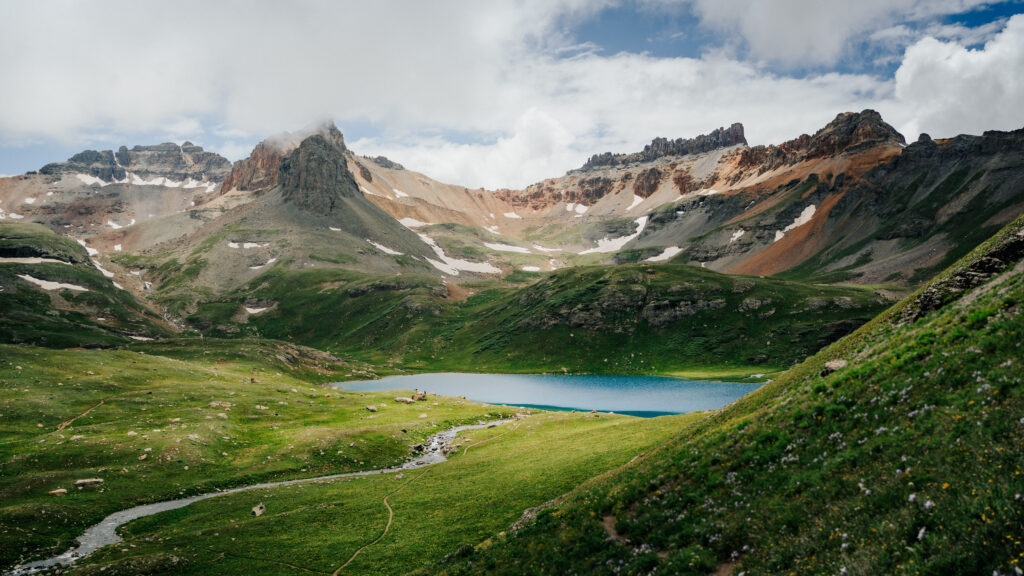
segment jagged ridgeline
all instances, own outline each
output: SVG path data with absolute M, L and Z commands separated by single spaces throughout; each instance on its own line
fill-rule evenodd
M 1020 218 L 908 299 L 742 400 L 685 428 L 675 439 L 614 474 L 594 480 L 542 508 L 535 521 L 522 523 L 476 547 L 464 547 L 428 573 L 461 574 L 942 574 L 947 575 L 1014 574 L 1024 550 L 1019 535 L 1024 518 L 1019 479 L 1024 472 L 1024 389 L 1021 376 L 1024 286 L 1024 220 Z
M 743 125 L 739 123 L 734 123 L 728 128 L 719 128 L 708 134 L 689 139 L 680 138 L 673 140 L 661 137 L 656 138 L 640 152 L 628 154 L 614 154 L 610 152 L 594 155 L 579 169 L 584 171 L 599 167 L 607 167 L 652 161 L 665 157 L 694 155 L 709 152 L 717 149 L 739 145 L 747 145 Z

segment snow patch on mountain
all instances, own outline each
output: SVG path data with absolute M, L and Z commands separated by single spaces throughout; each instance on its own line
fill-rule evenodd
M 504 244 L 488 243 L 484 243 L 484 246 L 495 251 L 510 252 L 529 254 L 530 250 L 526 248 L 518 246 Z
M 471 262 L 464 260 L 452 258 L 446 255 L 433 239 L 424 234 L 417 234 L 435 253 L 441 261 L 427 258 L 426 261 L 439 270 L 450 275 L 457 276 L 460 271 L 477 272 L 481 273 L 498 274 L 501 270 L 486 262 Z
M 644 198 L 638 195 L 634 194 L 632 202 L 630 206 L 626 210 L 627 212 L 631 210 L 643 202 Z
M 49 291 L 61 289 L 65 290 L 80 291 L 88 291 L 88 289 L 78 285 L 63 283 L 48 281 L 35 278 L 29 275 L 18 275 L 18 277 L 38 286 L 43 289 Z
M 785 234 L 809 222 L 812 218 L 816 210 L 816 205 L 808 205 L 793 222 L 780 231 L 776 231 L 774 241 L 775 242 L 783 238 Z
M 637 231 L 630 235 L 614 239 L 606 237 L 597 241 L 599 246 L 580 252 L 581 255 L 596 253 L 609 253 L 619 251 L 629 242 L 637 238 L 645 228 L 648 221 L 648 216 L 644 216 L 634 220 L 638 226 Z
M 415 228 L 432 225 L 430 223 L 424 222 L 417 220 L 413 218 L 406 217 L 399 220 L 400 223 L 408 228 Z
M 404 255 L 404 253 L 397 251 L 369 239 L 366 239 L 367 242 L 379 250 L 387 254 L 392 255 Z
M 646 259 L 645 262 L 662 262 L 667 261 L 678 254 L 682 252 L 682 248 L 675 246 L 668 246 L 660 254 Z

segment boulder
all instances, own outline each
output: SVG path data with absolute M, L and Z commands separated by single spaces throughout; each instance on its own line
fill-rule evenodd
M 101 478 L 87 478 L 85 479 L 79 479 L 74 482 L 74 486 L 79 488 L 91 486 L 102 485 L 105 481 Z
M 412 398 L 404 397 L 398 397 L 394 398 L 395 403 L 396 402 L 406 404 L 411 404 L 415 402 Z
M 412 400 L 417 401 L 424 401 L 428 398 L 425 392 L 418 392 L 412 396 Z
M 261 502 L 256 506 L 252 508 L 252 514 L 258 517 L 262 515 L 266 510 L 265 504 Z
M 63 488 L 59 488 L 54 490 L 49 491 L 49 494 L 54 496 L 58 496 L 67 494 L 67 490 Z
M 370 412 L 374 412 L 374 413 L 378 411 L 377 407 L 373 405 L 368 405 L 370 406 L 366 406 L 366 410 Z
M 841 359 L 837 359 L 826 362 L 822 371 L 821 372 L 821 376 L 825 376 L 831 373 L 846 367 L 849 363 L 845 360 Z

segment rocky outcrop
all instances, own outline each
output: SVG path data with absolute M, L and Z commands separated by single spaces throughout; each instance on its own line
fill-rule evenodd
M 300 145 L 280 162 L 279 179 L 284 200 L 307 211 L 323 215 L 331 214 L 339 204 L 341 198 L 362 198 L 352 173 L 348 170 L 344 142 L 340 132 L 332 125 L 325 134 L 316 134 L 303 140 Z
M 910 301 L 901 312 L 897 324 L 906 324 L 919 320 L 931 312 L 937 310 L 1009 269 L 1024 258 L 1024 222 L 1019 221 L 1005 231 L 982 253 L 966 259 L 954 270 L 930 284 Z
M 384 156 L 379 156 L 375 157 L 364 157 L 374 162 L 374 163 L 383 168 L 393 170 L 404 170 L 404 166 L 398 163 L 391 160 Z
M 72 156 L 68 161 L 48 164 L 39 170 L 41 174 L 56 175 L 67 173 L 87 174 L 108 182 L 125 179 L 129 173 L 146 180 L 161 177 L 177 182 L 182 182 L 187 180 L 220 182 L 229 172 L 232 164 L 225 158 L 186 141 L 183 145 L 169 143 L 147 146 L 136 146 L 130 149 L 122 145 L 116 153 L 110 150 L 99 151 L 87 150 Z
M 643 198 L 648 198 L 657 190 L 661 183 L 663 176 L 662 172 L 654 166 L 639 173 L 634 184 L 634 194 Z
M 589 170 L 606 167 L 612 167 L 641 162 L 649 162 L 663 157 L 682 156 L 702 153 L 739 144 L 746 145 L 743 124 L 735 123 L 728 128 L 719 128 L 708 134 L 689 139 L 681 139 L 671 140 L 664 138 L 656 138 L 640 152 L 629 154 L 613 154 L 609 152 L 592 156 L 583 166 L 581 170 Z
M 269 188 L 277 185 L 281 163 L 287 152 L 279 146 L 263 141 L 256 146 L 248 158 L 236 162 L 232 167 L 231 171 L 224 181 L 222 189 L 226 191 L 234 189 L 254 191 Z
M 873 110 L 868 109 L 858 113 L 848 112 L 839 114 L 834 120 L 811 136 L 805 134 L 776 146 L 755 146 L 742 151 L 739 166 L 743 168 L 757 167 L 761 173 L 787 165 L 791 165 L 801 161 L 853 152 L 880 145 L 904 146 L 905 138 L 890 125 L 883 121 L 880 114 Z

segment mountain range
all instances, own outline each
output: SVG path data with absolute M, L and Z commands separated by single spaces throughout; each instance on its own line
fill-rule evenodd
M 1024 130 L 934 140 L 923 134 L 911 145 L 873 110 L 841 114 L 816 133 L 771 146 L 748 146 L 741 123 L 690 139 L 655 139 L 639 153 L 594 155 L 580 168 L 519 190 L 482 190 L 441 183 L 387 159 L 360 156 L 348 148 L 340 131 L 331 122 L 302 133 L 276 135 L 260 143 L 247 158 L 233 163 L 188 142 L 84 152 L 23 175 L 0 180 L 0 215 L 6 223 L 37 222 L 81 244 L 104 273 L 147 308 L 164 330 L 196 329 L 220 334 L 263 333 L 294 337 L 307 331 L 280 313 L 289 307 L 283 286 L 296 298 L 306 290 L 321 294 L 341 288 L 347 301 L 372 290 L 393 304 L 366 319 L 367 306 L 358 305 L 331 335 L 316 329 L 306 342 L 342 351 L 344 342 L 373 340 L 395 362 L 424 353 L 424 341 L 383 342 L 379 325 L 422 324 L 398 318 L 453 315 L 450 304 L 498 290 L 523 303 L 546 273 L 563 279 L 596 265 L 606 272 L 581 274 L 586 278 L 615 277 L 640 297 L 595 290 L 593 306 L 582 303 L 515 322 L 523 336 L 535 327 L 579 326 L 597 335 L 613 309 L 656 327 L 679 321 L 716 299 L 662 294 L 630 276 L 628 268 L 670 262 L 722 273 L 816 284 L 871 286 L 878 306 L 930 278 L 1024 211 Z M 743 359 L 751 363 L 773 355 L 762 351 Z M 769 363 L 782 366 L 798 356 L 786 355 Z M 828 333 L 839 337 L 855 324 Z M 374 288 L 350 288 L 354 281 Z M 310 297 L 311 310 L 323 307 Z

